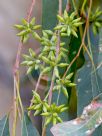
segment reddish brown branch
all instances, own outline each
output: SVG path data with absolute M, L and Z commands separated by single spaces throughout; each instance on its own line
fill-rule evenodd
M 76 60 L 78 58 L 83 47 L 86 49 L 85 45 L 84 41 L 85 43 L 85 38 L 87 31 L 89 27 L 89 18 L 91 10 L 92 4 L 92 0 L 90 0 L 90 3 L 88 13 L 88 17 L 86 19 L 86 23 L 83 36 L 82 38 L 82 42 L 79 49 L 77 54 L 71 62 L 67 68 L 63 76 L 63 78 L 64 78 L 71 67 Z
M 32 3 L 27 14 L 27 21 L 29 22 L 32 14 L 35 3 L 35 0 L 32 0 Z
M 16 58 L 15 64 L 14 67 L 14 118 L 13 127 L 13 131 L 12 135 L 15 136 L 16 126 L 17 120 L 16 122 L 17 118 L 17 108 L 18 104 L 17 99 L 19 92 L 19 74 L 20 60 L 22 50 L 23 46 L 23 44 L 21 40 L 20 40 L 17 53 Z M 29 21 L 31 17 L 35 2 L 35 0 L 32 0 L 32 1 L 29 11 L 27 15 L 27 20 L 29 23 Z M 22 100 L 18 101 L 21 103 L 19 104 L 22 104 L 21 101 Z M 21 105 L 19 106 L 23 107 Z M 19 97 L 20 98 L 20 94 Z

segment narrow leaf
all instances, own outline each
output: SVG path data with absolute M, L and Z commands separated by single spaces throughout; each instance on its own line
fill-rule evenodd
M 3 117 L 0 121 L 0 136 L 10 136 L 9 129 L 9 121 L 8 116 Z
M 37 130 L 33 125 L 29 117 L 28 117 L 27 113 L 24 113 L 23 119 L 22 122 L 22 136 L 40 136 Z

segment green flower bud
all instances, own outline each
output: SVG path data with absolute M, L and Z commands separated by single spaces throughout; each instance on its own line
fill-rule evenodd
M 36 116 L 40 114 L 41 112 L 41 110 L 36 110 L 34 114 L 34 116 Z
M 67 90 L 63 85 L 62 90 L 62 91 L 67 98 L 68 98 L 68 94 Z
M 69 65 L 70 64 L 65 63 L 61 63 L 57 65 L 60 67 L 65 67 Z
M 63 23 L 64 21 L 63 17 L 62 17 L 59 15 L 57 15 L 58 20 Z
M 67 81 L 68 80 L 72 78 L 73 74 L 74 73 L 70 73 L 70 74 L 66 76 Z
M 36 55 L 34 51 L 30 48 L 29 50 L 30 56 L 34 58 Z
M 50 118 L 47 118 L 45 122 L 45 126 L 46 126 L 52 121 L 52 117 L 48 117 Z
M 41 25 L 37 25 L 33 27 L 33 30 L 36 30 L 41 28 Z

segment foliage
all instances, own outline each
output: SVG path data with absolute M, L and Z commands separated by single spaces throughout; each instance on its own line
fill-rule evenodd
M 28 69 L 27 73 L 31 72 L 31 70 L 35 68 L 35 70 L 39 69 L 41 73 L 41 75 L 54 73 L 54 79 L 53 79 L 56 84 L 57 85 L 53 85 L 51 89 L 53 90 L 57 90 L 63 92 L 66 97 L 68 98 L 67 86 L 71 87 L 76 85 L 75 84 L 70 82 L 72 81 L 70 80 L 73 74 L 66 75 L 64 78 L 61 78 L 59 70 L 59 67 L 63 68 L 64 67 L 68 67 L 68 64 L 65 59 L 63 63 L 61 61 L 65 55 L 64 55 L 67 51 L 64 46 L 65 44 L 65 43 L 60 41 L 59 45 L 58 42 L 58 36 L 62 35 L 63 33 L 62 29 L 66 26 L 61 25 L 61 24 L 54 28 L 56 29 L 54 30 L 58 29 L 58 31 L 53 32 L 50 30 L 42 30 L 42 37 L 38 39 L 42 46 L 41 52 L 38 56 L 32 49 L 29 50 L 30 56 L 26 55 L 23 55 L 23 56 L 25 60 L 22 64 L 23 64 L 28 67 Z M 46 116 L 47 116 L 47 121 L 45 121 L 45 124 L 47 124 L 51 121 L 55 124 L 57 120 L 60 121 L 62 120 L 58 117 L 55 117 L 61 112 L 65 110 L 58 111 L 60 107 L 58 107 L 56 106 L 58 105 L 52 104 L 50 103 L 51 104 L 47 105 L 48 103 L 46 102 L 42 102 L 39 95 L 38 95 L 36 91 L 33 96 L 34 101 L 33 103 L 33 107 L 28 108 L 37 111 L 33 114 L 36 115 L 40 114 Z M 74 11 L 69 17 L 67 11 L 65 9 L 64 14 L 64 19 L 60 16 L 57 16 L 59 20 L 59 22 L 63 20 L 63 23 L 65 18 L 65 21 L 69 22 L 69 18 L 71 19 L 71 21 L 72 27 L 69 28 L 68 31 L 71 31 L 68 36 L 72 34 L 75 35 L 78 26 L 82 24 L 80 21 L 80 18 L 76 19 L 74 19 L 75 13 Z M 51 109 L 52 114 L 54 112 L 56 113 L 56 115 L 48 116 L 47 110 L 50 109 L 51 107 L 52 111 Z M 59 27 L 60 25 L 61 27 L 59 28 L 62 28 L 60 32 L 60 35 L 58 35 Z M 22 39 L 22 35 L 20 34 L 17 35 L 20 36 Z M 24 34 L 23 32 L 23 36 L 25 37 L 26 33 Z M 54 107 L 55 109 L 57 108 L 57 110 L 53 111 Z M 30 26 L 30 25 L 32 21 L 31 21 L 28 26 Z M 68 28 L 69 26 L 71 24 L 68 24 Z M 15 25 L 19 27 L 20 25 Z M 47 107 L 44 106 L 45 103 Z M 43 111 L 45 113 L 42 113 L 42 109 Z M 63 105 L 60 106 L 63 108 Z M 22 32 L 23 31 L 19 32 L 22 33 Z M 66 27 L 65 30 L 66 32 Z M 45 108 L 47 108 L 48 106 L 48 109 Z M 43 109 L 47 109 L 45 110 Z M 50 97 L 50 94 L 49 95 Z
M 98 47 L 93 48 L 92 42 L 93 34 L 98 35 L 102 26 L 102 10 L 98 7 L 94 10 L 93 10 L 92 0 L 89 1 L 89 3 L 85 0 L 75 3 L 74 0 L 71 3 L 65 0 L 64 1 L 60 0 L 50 1 L 43 0 L 43 2 L 49 10 L 45 16 L 45 10 L 43 7 L 43 12 L 42 25 L 36 25 L 36 19 L 34 18 L 31 19 L 31 14 L 36 0 L 32 0 L 32 2 L 29 13 L 27 18 L 22 20 L 22 24 L 14 26 L 19 30 L 19 33 L 16 35 L 20 37 L 20 42 L 16 59 L 15 69 L 14 76 L 14 100 L 15 98 L 14 107 L 14 115 L 13 132 L 13 136 L 15 136 L 17 116 L 21 108 L 22 132 L 22 136 L 27 135 L 31 136 L 35 135 L 39 136 L 38 130 L 33 126 L 29 117 L 32 111 L 34 112 L 34 116 L 42 116 L 42 136 L 46 135 L 50 136 L 51 134 L 49 130 L 54 124 L 55 126 L 51 129 L 54 135 L 62 135 L 69 136 L 73 135 L 84 136 L 91 134 L 88 132 L 94 132 L 97 127 L 102 123 L 102 116 L 101 93 L 98 89 L 102 89 L 98 84 L 101 81 L 97 75 L 96 62 L 101 63 L 94 58 L 101 56 L 100 54 L 93 53 Z M 24 59 L 21 64 L 27 67 L 27 74 L 29 74 L 34 70 L 39 71 L 39 75 L 38 80 L 32 94 L 33 94 L 30 106 L 27 108 L 28 114 L 24 112 L 24 111 L 20 95 L 19 76 L 20 58 L 23 44 L 27 43 L 31 36 L 40 43 L 41 47 L 40 52 L 36 53 L 33 49 L 29 48 L 29 54 L 24 54 L 22 55 Z M 81 116 L 74 120 L 63 123 L 63 116 L 66 112 L 68 116 L 71 111 L 76 104 L 74 99 L 77 99 L 77 110 L 78 116 L 81 111 L 85 107 L 83 112 Z M 39 93 L 38 93 L 41 80 L 45 75 L 47 79 L 48 87 L 47 85 L 44 98 L 42 99 Z M 9 131 L 8 118 L 4 117 L 0 122 L 0 129 L 3 129 L 2 135 L 9 135 Z M 88 69 L 82 69 L 87 66 L 83 63 L 86 62 L 91 64 L 91 68 L 88 72 Z M 86 107 L 85 106 L 92 100 L 94 96 L 99 95 L 97 94 L 101 94 L 91 102 L 91 104 Z M 77 78 L 78 74 L 84 79 L 83 84 L 80 82 L 81 78 Z M 88 83 L 93 83 L 92 79 L 96 82 L 90 87 Z M 87 96 L 87 92 L 92 95 Z M 62 99 L 67 100 L 62 103 Z M 91 89 L 86 90 L 87 86 Z M 85 102 L 83 101 L 85 96 L 86 99 Z M 37 30 L 41 31 L 40 35 Z M 56 125 L 59 121 L 61 124 Z M 51 15 L 49 17 L 49 11 Z M 69 120 L 66 117 L 65 120 Z M 70 6 L 73 7 L 71 10 Z M 94 87 L 95 91 L 92 90 Z M 48 6 L 48 1 L 50 3 Z M 80 69 L 80 72 L 77 70 Z M 83 89 L 84 93 L 82 94 Z M 4 127 L 7 126 L 7 129 Z M 45 132 L 48 131 L 48 133 Z
M 36 32 L 34 31 L 40 28 L 42 26 L 38 25 L 35 25 L 35 18 L 31 18 L 33 19 L 28 23 L 24 18 L 22 21 L 22 25 L 15 25 L 15 27 L 21 31 L 21 32 L 16 35 L 20 36 L 23 43 L 27 42 L 28 38 L 29 40 L 29 36 L 31 33 L 33 37 L 37 39 L 41 39 L 40 38 Z
M 59 21 L 61 24 L 57 25 L 55 28 L 55 30 L 60 30 L 61 34 L 61 36 L 70 36 L 71 34 L 75 36 L 76 37 L 78 37 L 77 32 L 76 34 L 77 28 L 78 27 L 83 24 L 81 21 L 81 17 L 80 17 L 76 19 L 74 19 L 76 15 L 76 12 L 71 12 L 73 13 L 69 16 L 66 10 L 65 10 L 62 18 L 60 15 L 57 15 L 57 17 Z
M 98 97 L 94 98 L 94 100 L 86 107 L 85 107 L 81 116 L 75 119 L 74 120 L 59 124 L 53 127 L 51 130 L 52 131 L 54 136 L 71 136 L 75 135 L 82 136 L 87 136 L 91 135 L 96 128 L 102 123 L 102 100 L 101 102 L 102 98 L 102 94 L 101 93 Z

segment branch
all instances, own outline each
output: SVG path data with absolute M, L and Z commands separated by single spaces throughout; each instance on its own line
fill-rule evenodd
M 29 22 L 32 14 L 35 3 L 35 0 L 32 0 L 32 2 L 27 15 L 27 21 Z
M 49 100 L 48 101 L 50 105 L 51 103 L 52 97 L 52 93 L 54 85 L 55 74 L 53 69 L 53 73 L 50 87 L 49 92 Z M 56 49 L 56 57 L 57 59 L 60 49 L 60 30 L 58 30 L 57 44 Z M 62 0 L 59 0 L 59 14 L 61 17 L 62 13 Z
M 82 38 L 82 42 L 79 49 L 77 54 L 71 62 L 67 68 L 63 76 L 63 78 L 64 78 L 71 67 L 78 57 L 79 57 L 81 50 L 83 47 L 87 50 L 84 42 L 85 41 L 85 37 L 88 29 L 89 27 L 89 19 L 92 5 L 92 0 L 90 0 L 89 10 L 88 11 L 88 15 L 86 21 L 86 23 L 83 36 Z
M 18 107 L 17 109 L 18 103 L 19 101 L 21 109 L 22 111 L 22 115 L 23 113 L 23 107 L 20 96 L 20 92 L 19 83 L 20 79 L 19 78 L 19 74 L 20 60 L 22 50 L 23 46 L 23 44 L 21 40 L 20 40 L 17 53 L 16 59 L 14 67 L 14 115 L 13 130 L 12 135 L 15 136 L 16 134 L 16 130 L 17 116 L 18 112 L 17 114 Z M 35 0 L 32 0 L 32 1 L 29 11 L 27 15 L 27 20 L 29 23 L 29 21 L 31 17 L 35 2 Z M 18 100 L 17 102 L 17 98 L 18 96 Z
M 42 75 L 43 74 L 40 74 L 38 80 L 36 84 L 35 90 L 33 91 L 37 92 L 38 90 L 38 89 Z M 31 100 L 30 107 L 34 104 L 33 103 L 34 95 Z M 31 112 L 30 110 L 28 113 L 29 117 L 31 113 Z

